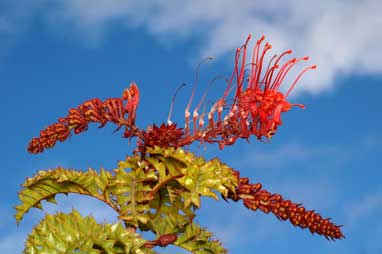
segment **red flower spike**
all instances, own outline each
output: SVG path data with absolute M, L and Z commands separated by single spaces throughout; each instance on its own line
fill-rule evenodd
M 273 213 L 279 220 L 289 220 L 293 225 L 304 229 L 308 227 L 311 233 L 316 233 L 325 236 L 327 239 L 332 240 L 344 238 L 344 236 L 340 229 L 341 227 L 332 223 L 329 218 L 324 219 L 321 215 L 312 210 L 308 211 L 299 204 L 294 203 L 289 200 L 284 200 L 280 194 L 273 194 L 261 188 L 261 184 L 250 184 L 248 178 L 240 178 L 240 175 L 238 171 L 233 170 L 233 174 L 238 178 L 238 186 L 235 193 L 229 193 L 228 197 L 236 202 L 241 199 L 242 199 L 245 206 L 249 209 L 255 211 L 258 209 L 265 213 Z
M 69 113 L 66 117 L 58 119 L 58 123 L 49 126 L 40 132 L 40 138 L 33 138 L 28 145 L 28 151 L 32 153 L 38 153 L 43 152 L 44 149 L 53 147 L 57 141 L 64 142 L 70 135 L 71 128 L 76 135 L 87 130 L 89 123 L 100 123 L 100 128 L 104 126 L 108 122 L 112 122 L 118 125 L 117 130 L 123 126 L 126 128 L 125 133 L 130 133 L 130 136 L 134 136 L 139 135 L 135 126 L 135 119 L 136 111 L 139 101 L 139 91 L 134 81 L 123 93 L 122 98 L 111 98 L 107 99 L 103 102 L 97 98 L 89 100 L 75 108 L 70 109 Z M 128 119 L 124 118 L 126 114 L 128 114 Z

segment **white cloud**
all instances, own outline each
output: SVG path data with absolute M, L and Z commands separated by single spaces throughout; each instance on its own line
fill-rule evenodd
M 380 74 L 382 70 L 382 63 L 379 58 L 382 53 L 382 34 L 379 29 L 382 25 L 382 17 L 379 12 L 382 8 L 382 2 L 378 0 L 368 0 L 352 1 L 346 0 L 332 1 L 328 0 L 318 1 L 292 0 L 288 1 L 272 0 L 243 0 L 239 1 L 219 0 L 206 1 L 202 0 L 184 1 L 101 0 L 57 0 L 49 3 L 48 11 L 42 11 L 35 7 L 27 7 L 33 11 L 40 10 L 52 27 L 69 30 L 76 30 L 89 45 L 95 45 L 101 41 L 111 25 L 120 25 L 142 29 L 162 40 L 173 43 L 178 38 L 198 37 L 200 44 L 200 54 L 217 57 L 227 53 L 233 54 L 233 49 L 242 44 L 247 34 L 252 32 L 256 37 L 265 34 L 276 49 L 282 50 L 291 48 L 295 50 L 297 55 L 305 54 L 311 56 L 312 60 L 318 67 L 314 74 L 309 74 L 305 76 L 297 90 L 314 94 L 333 89 L 335 82 L 335 78 L 340 75 L 363 74 Z M 40 0 L 33 0 L 34 5 L 47 6 L 46 1 Z

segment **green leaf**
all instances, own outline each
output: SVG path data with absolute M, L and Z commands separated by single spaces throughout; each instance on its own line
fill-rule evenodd
M 126 230 L 120 223 L 112 224 L 107 224 L 99 225 L 92 216 L 82 217 L 77 211 L 73 210 L 70 214 L 59 213 L 55 215 L 48 215 L 33 229 L 25 244 L 24 254 L 68 253 L 77 254 L 99 253 L 118 254 L 116 253 L 136 254 L 140 253 L 145 254 L 151 254 L 155 251 L 144 247 L 146 241 L 139 235 Z
M 193 164 L 188 166 L 184 173 L 184 177 L 177 179 L 185 188 L 189 190 L 189 193 L 186 192 L 182 193 L 185 200 L 185 205 L 193 204 L 198 207 L 200 207 L 200 196 L 204 196 L 211 197 L 215 199 L 219 199 L 215 192 L 219 192 L 225 197 L 227 197 L 229 189 L 234 191 L 237 184 L 236 179 L 233 175 L 229 167 L 226 166 L 217 159 L 205 162 L 203 158 L 196 158 L 193 162 Z
M 191 153 L 178 149 L 171 148 L 163 149 L 156 147 L 147 149 L 147 152 L 151 155 L 150 157 L 146 156 L 145 158 L 159 173 L 159 185 L 171 179 L 176 180 L 186 191 L 180 189 L 180 195 L 183 197 L 185 206 L 194 205 L 200 208 L 200 196 L 207 196 L 218 200 L 218 197 L 215 192 L 222 194 L 226 198 L 229 190 L 235 192 L 237 184 L 237 178 L 233 175 L 233 171 L 227 166 L 217 159 L 206 161 L 201 157 L 197 157 Z
M 192 207 L 184 207 L 184 203 L 179 195 L 175 196 L 171 199 L 169 192 L 171 190 L 171 186 L 163 189 L 156 193 L 155 199 L 150 203 L 150 205 L 153 211 L 148 212 L 150 216 L 150 220 L 146 227 L 148 228 L 142 228 L 140 229 L 150 230 L 155 233 L 158 237 L 165 234 L 176 233 L 184 231 L 184 227 L 191 223 L 195 216 L 195 212 L 193 211 Z
M 147 149 L 147 154 L 143 159 L 148 162 L 147 166 L 154 168 L 158 175 L 158 180 L 152 189 L 155 193 L 154 199 L 149 203 L 151 208 L 149 213 L 151 219 L 148 224 L 140 228 L 143 230 L 152 230 L 158 237 L 165 234 L 181 234 L 177 245 L 195 253 L 225 253 L 219 242 L 210 240 L 211 234 L 192 223 L 195 216 L 194 208 L 200 207 L 200 196 L 212 197 L 218 199 L 217 193 L 221 193 L 223 197 L 227 197 L 229 191 L 235 191 L 237 184 L 237 179 L 230 168 L 216 159 L 206 161 L 201 157 L 196 157 L 193 153 L 186 152 L 181 149 L 153 147 Z
M 149 216 L 147 213 L 150 209 L 149 203 L 153 197 L 149 195 L 152 190 L 149 182 L 156 182 L 158 178 L 154 172 L 147 170 L 145 162 L 141 162 L 134 157 L 128 157 L 126 161 L 120 162 L 118 168 L 114 170 L 115 176 L 111 182 L 109 190 L 115 195 L 117 204 L 118 204 L 120 211 L 119 219 L 123 220 L 126 223 L 138 227 L 139 223 L 148 224 Z M 126 167 L 132 167 L 130 171 L 126 171 Z
M 148 149 L 145 154 L 132 156 L 118 163 L 118 168 L 111 173 L 103 169 L 99 173 L 91 169 L 85 172 L 70 170 L 59 168 L 55 170 L 41 171 L 35 176 L 26 180 L 24 188 L 19 194 L 21 205 L 17 206 L 16 221 L 20 221 L 26 212 L 33 207 L 41 208 L 41 200 L 55 202 L 55 195 L 59 193 L 77 193 L 92 196 L 103 201 L 116 210 L 126 226 L 133 226 L 143 231 L 153 231 L 157 237 L 168 234 L 175 234 L 179 237 L 175 244 L 194 253 L 225 253 L 219 242 L 212 240 L 210 233 L 193 223 L 195 215 L 195 209 L 200 207 L 200 197 L 204 196 L 218 199 L 217 193 L 226 198 L 229 191 L 235 192 L 237 184 L 237 179 L 230 168 L 217 159 L 207 161 L 181 149 L 153 147 Z M 135 245 L 109 236 L 111 232 L 118 235 L 122 235 L 128 231 L 120 225 L 113 225 L 109 227 L 110 231 L 103 231 L 95 226 L 90 217 L 82 218 L 78 213 L 72 212 L 72 219 L 83 222 L 75 224 L 58 216 L 47 216 L 39 226 L 35 228 L 33 241 L 41 243 L 49 247 L 49 251 L 43 251 L 43 247 L 30 246 L 29 253 L 146 253 L 141 247 L 133 251 Z M 97 232 L 97 238 L 93 237 L 94 232 Z M 74 240 L 78 245 L 72 244 Z M 83 246 L 80 250 L 77 246 Z M 88 235 L 92 237 L 81 237 Z
M 101 176 L 95 171 L 91 169 L 85 172 L 72 170 L 68 170 L 60 167 L 56 169 L 45 171 L 39 171 L 33 178 L 27 178 L 23 185 L 24 189 L 19 192 L 19 197 L 21 204 L 15 207 L 16 211 L 15 217 L 18 224 L 21 221 L 24 215 L 32 208 L 42 208 L 41 201 L 45 200 L 49 202 L 56 203 L 55 196 L 61 193 L 65 194 L 72 193 L 85 194 L 107 202 L 109 198 L 104 194 L 107 187 L 112 176 L 108 171 L 101 170 Z
M 193 223 L 188 225 L 183 232 L 173 244 L 192 252 L 196 254 L 210 254 L 227 253 L 227 250 L 223 248 L 220 242 L 212 239 L 212 233 L 202 228 L 198 224 Z

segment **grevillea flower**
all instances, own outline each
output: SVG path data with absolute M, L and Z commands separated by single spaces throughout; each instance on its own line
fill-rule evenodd
M 295 80 L 289 87 L 285 95 L 279 90 L 288 72 L 299 62 L 308 60 L 308 57 L 297 58 L 293 58 L 281 64 L 280 63 L 285 56 L 291 54 L 291 50 L 286 51 L 279 56 L 274 55 L 264 70 L 264 58 L 267 52 L 271 49 L 271 45 L 267 42 L 263 47 L 264 36 L 259 39 L 254 47 L 252 56 L 249 62 L 247 60 L 247 47 L 252 35 L 249 35 L 246 42 L 242 47 L 237 49 L 235 57 L 235 65 L 234 70 L 223 96 L 214 103 L 207 115 L 208 121 L 206 126 L 204 126 L 204 113 L 200 117 L 197 111 L 200 103 L 193 112 L 193 132 L 191 133 L 189 125 L 189 119 L 191 115 L 189 111 L 191 99 L 185 111 L 186 125 L 185 129 L 186 135 L 185 140 L 179 143 L 182 144 L 189 140 L 198 140 L 202 142 L 215 143 L 219 143 L 221 149 L 226 145 L 233 145 L 238 138 L 248 139 L 252 135 L 256 136 L 260 141 L 263 137 L 270 139 L 275 133 L 279 125 L 282 124 L 281 117 L 281 113 L 289 111 L 294 106 L 305 108 L 300 104 L 293 104 L 287 101 L 288 96 L 304 73 L 311 69 L 315 69 L 316 65 L 309 66 L 302 70 Z M 228 97 L 233 90 L 233 103 L 227 104 Z M 249 70 L 244 69 L 247 66 L 251 66 Z M 228 111 L 223 109 L 228 107 Z

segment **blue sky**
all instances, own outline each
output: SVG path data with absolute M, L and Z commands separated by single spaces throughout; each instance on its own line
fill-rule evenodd
M 382 221 L 381 148 L 382 143 L 381 96 L 382 92 L 381 31 L 382 19 L 378 13 L 382 10 L 381 1 L 301 1 L 243 1 L 233 4 L 228 1 L 187 1 L 182 4 L 171 1 L 131 1 L 71 0 L 66 1 L 20 0 L 16 1 L 0 1 L 0 83 L 2 94 L 0 105 L 3 110 L 1 120 L 2 140 L 0 148 L 3 182 L 0 188 L 0 207 L 2 218 L 0 225 L 0 252 L 12 254 L 21 252 L 25 238 L 32 227 L 44 216 L 42 211 L 31 211 L 17 228 L 13 216 L 13 206 L 18 205 L 17 194 L 24 179 L 39 170 L 62 166 L 76 169 L 101 168 L 111 169 L 133 149 L 119 133 L 112 134 L 114 125 L 98 130 L 95 125 L 89 131 L 38 155 L 28 154 L 25 146 L 43 128 L 66 115 L 68 109 L 94 97 L 105 98 L 119 96 L 132 80 L 138 84 L 141 94 L 137 120 L 140 127 L 166 121 L 171 98 L 177 86 L 183 82 L 189 84 L 178 95 L 172 120 L 183 124 L 183 111 L 191 90 L 197 64 L 203 57 L 212 56 L 214 60 L 202 66 L 197 94 L 200 98 L 209 79 L 219 75 L 230 75 L 235 49 L 243 43 L 250 32 L 255 38 L 264 34 L 277 52 L 291 48 L 299 55 L 309 55 L 318 68 L 304 76 L 291 99 L 306 106 L 305 110 L 296 108 L 282 116 L 284 123 L 270 143 L 240 142 L 222 151 L 213 146 L 194 148 L 194 152 L 208 158 L 217 156 L 255 182 L 261 182 L 265 189 L 301 203 L 344 226 L 345 239 L 333 243 L 284 222 L 279 222 L 274 216 L 246 210 L 241 204 L 204 200 L 197 222 L 210 229 L 231 253 L 339 253 L 382 253 Z M 113 221 L 115 214 L 97 201 L 70 196 L 59 198 L 59 206 L 45 205 L 47 211 L 78 209 L 85 215 L 92 214 L 100 221 Z M 217 83 L 209 94 L 211 98 L 217 98 L 225 87 Z

